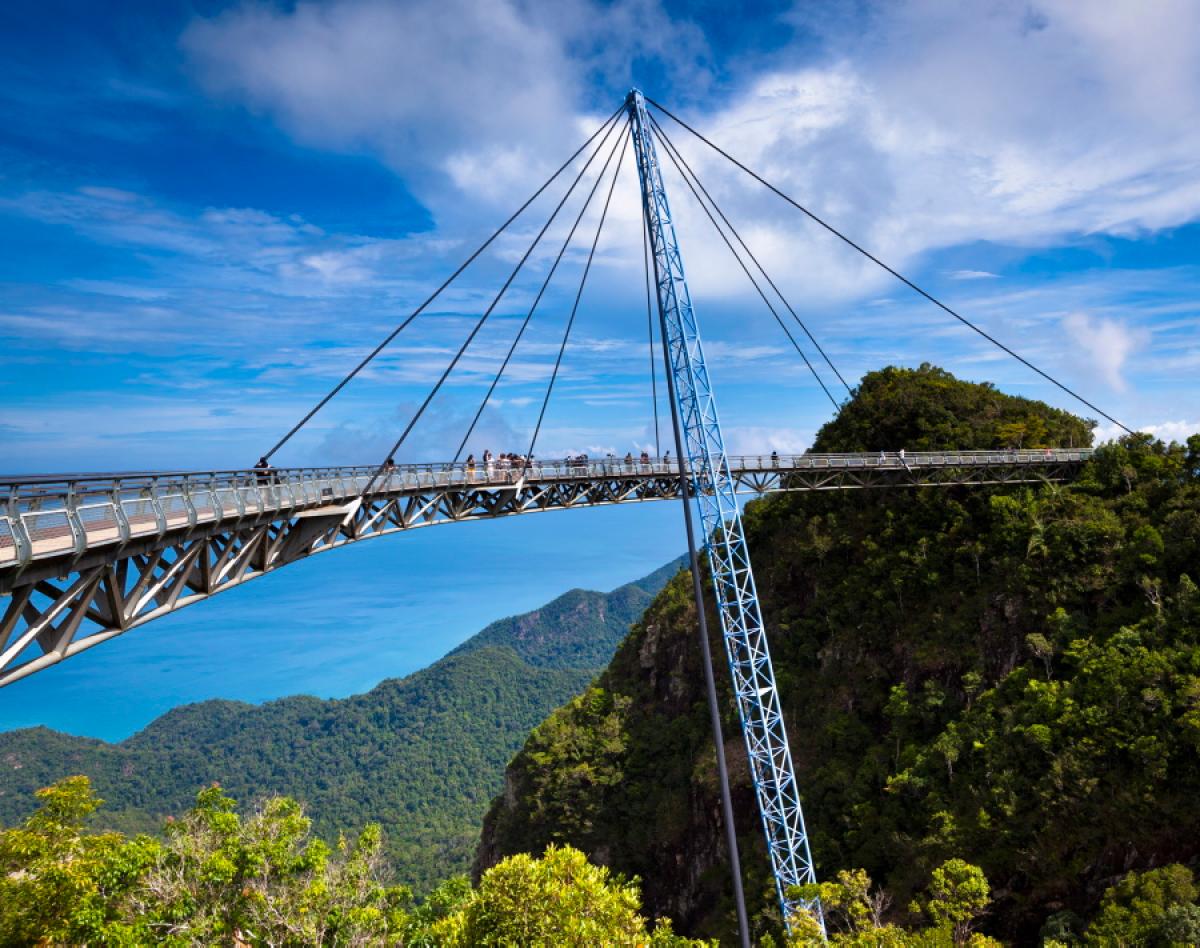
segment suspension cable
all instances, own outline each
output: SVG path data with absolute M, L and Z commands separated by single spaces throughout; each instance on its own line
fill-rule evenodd
M 713 208 L 786 308 L 813 344 L 831 370 L 845 388 L 848 395 L 852 395 L 852 390 L 826 352 L 751 250 L 679 150 L 654 117 L 649 115 L 650 122 L 673 155 L 676 161 L 685 168 Z
M 651 288 L 649 246 L 646 223 L 643 216 L 643 225 L 641 229 L 643 241 L 643 259 L 645 274 L 649 358 L 656 451 L 654 457 L 661 457 L 661 447 L 659 427 L 654 338 L 651 299 Z
M 332 389 L 263 456 L 267 461 L 281 448 L 313 417 L 354 378 L 418 316 L 472 263 L 527 209 L 598 136 L 612 125 L 624 107 L 623 105 L 608 117 L 602 125 L 501 225 L 428 297 Z
M 584 175 L 592 159 L 582 168 L 545 223 L 477 322 L 415 414 L 410 420 L 402 433 L 378 467 L 363 491 L 365 496 L 386 468 L 388 459 L 392 458 L 407 438 L 483 326 L 520 272 Z M 607 135 L 592 157 L 599 152 L 607 141 Z M 610 155 L 614 152 L 622 137 L 619 134 Z
M 452 463 L 457 463 L 469 439 L 508 365 L 557 269 L 587 210 L 602 181 L 615 151 L 615 146 L 593 184 L 568 234 L 563 243 L 502 363 L 457 450 Z
M 648 97 L 646 101 L 747 174 L 829 232 L 958 321 L 1061 390 L 1129 434 L 1134 434 L 1133 430 L 1010 348 L 871 253 L 718 146 L 660 104 Z
M 771 302 L 708 208 L 657 130 L 652 128 L 651 132 L 660 141 L 679 174 L 719 235 L 777 322 L 804 362 L 822 390 L 830 401 L 836 411 L 840 406 L 791 332 L 787 327 Z
M 618 160 L 596 231 L 582 275 L 576 296 L 552 373 L 524 463 L 523 468 L 528 466 L 534 450 L 563 358 L 566 346 L 574 323 L 602 230 L 605 222 L 616 183 L 618 179 L 630 139 L 627 134 Z

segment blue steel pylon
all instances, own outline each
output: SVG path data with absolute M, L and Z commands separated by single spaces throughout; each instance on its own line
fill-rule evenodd
M 816 882 L 795 775 L 780 706 L 750 560 L 696 318 L 685 279 L 681 257 L 642 94 L 634 88 L 626 98 L 641 185 L 643 208 L 652 244 L 658 301 L 678 412 L 683 426 L 688 467 L 706 539 L 706 548 L 738 710 L 780 905 L 786 921 L 799 905 L 787 896 L 789 886 Z M 820 903 L 804 903 L 824 929 Z

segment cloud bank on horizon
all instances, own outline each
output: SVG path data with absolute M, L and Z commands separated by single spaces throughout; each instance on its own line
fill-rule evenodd
M 155 449 L 187 463 L 215 463 L 231 445 L 251 457 L 362 354 L 638 84 L 763 175 L 1131 425 L 1174 436 L 1200 426 L 1200 398 L 1188 391 L 1200 354 L 1195 298 L 1200 276 L 1200 8 L 1186 0 L 1089 4 L 1067 2 L 781 4 L 735 19 L 656 0 L 530 4 L 504 0 L 337 0 L 284 6 L 256 1 L 152 20 L 122 57 L 102 44 L 58 58 L 59 82 L 36 87 L 32 50 L 11 60 L 6 104 L 20 116 L 0 144 L 10 169 L 0 181 L 0 219 L 18 253 L 6 272 L 0 327 L 12 373 L 5 400 L 27 406 L 0 433 L 39 467 L 58 456 L 150 458 Z M 850 379 L 888 362 L 930 362 L 1077 410 L 1056 393 L 997 355 L 664 121 L 665 127 Z M 624 451 L 651 441 L 636 176 L 627 162 L 588 306 L 544 440 L 546 453 Z M 745 452 L 804 445 L 829 409 L 678 182 L 671 181 L 692 288 L 703 311 L 732 443 Z M 526 223 L 501 244 L 497 262 L 451 296 L 318 423 L 298 461 L 377 451 L 436 374 L 536 224 Z M 519 286 L 468 356 L 446 401 L 413 448 L 432 458 L 488 382 L 537 286 Z M 535 327 L 480 435 L 496 449 L 528 428 L 555 349 L 566 285 L 546 304 L 556 315 Z M 102 419 L 81 404 L 119 389 L 125 407 Z M 65 392 L 45 367 L 67 363 L 75 375 Z M 95 146 L 84 159 L 55 124 Z

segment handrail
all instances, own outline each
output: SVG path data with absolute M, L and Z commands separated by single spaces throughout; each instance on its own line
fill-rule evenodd
M 1090 448 L 1039 448 L 1032 449 L 983 450 L 977 449 L 907 452 L 902 456 L 897 452 L 806 453 L 774 456 L 766 454 L 728 456 L 732 468 L 783 467 L 806 467 L 808 461 L 820 461 L 857 463 L 884 460 L 889 464 L 906 462 L 912 466 L 946 458 L 988 460 L 1015 463 L 1040 463 L 1044 461 L 1080 461 L 1089 459 L 1094 451 Z M 180 479 L 189 482 L 219 478 L 234 481 L 242 479 L 259 482 L 266 471 L 254 467 L 217 470 L 194 470 L 95 472 L 20 475 L 0 475 L 0 492 L 12 487 L 70 485 Z M 534 460 L 532 467 L 543 470 L 577 470 L 583 467 L 603 474 L 631 463 L 635 468 L 648 464 L 655 468 L 675 466 L 674 458 L 652 457 L 646 463 L 636 457 L 627 463 L 623 457 Z M 379 470 L 377 464 L 348 466 L 273 468 L 266 469 L 274 480 L 313 477 L 371 476 Z M 469 472 L 465 461 L 453 462 L 421 462 L 396 465 L 392 470 L 393 476 L 409 473 L 440 473 Z M 493 470 L 512 470 L 494 461 Z M 485 469 L 481 461 L 472 469 L 477 473 Z

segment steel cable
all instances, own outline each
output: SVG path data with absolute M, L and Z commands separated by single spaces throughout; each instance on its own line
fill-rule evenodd
M 457 463 L 467 443 L 509 363 L 560 263 L 600 184 L 614 153 L 610 152 L 609 158 L 598 175 L 552 265 L 502 363 L 456 452 L 452 463 Z M 608 140 L 606 135 L 600 147 Z
M 655 457 L 661 457 L 661 447 L 658 412 L 656 382 L 655 350 L 652 311 L 649 240 L 643 214 L 643 225 L 641 229 L 643 240 L 643 259 L 645 274 L 649 359 L 652 390 L 652 404 L 653 412 L 656 450 Z
M 263 456 L 267 461 L 283 446 L 385 348 L 420 314 L 523 213 L 602 132 L 608 131 L 624 107 L 623 106 L 612 113 L 602 125 L 497 229 L 427 298 L 369 354 L 327 394 Z
M 498 292 L 457 351 L 455 355 L 391 449 L 381 463 L 363 491 L 364 496 L 372 488 L 389 461 L 403 444 L 494 310 L 520 272 L 586 172 L 595 156 L 600 152 L 607 141 L 607 134 L 589 160 L 580 171 L 549 217 L 509 275 Z M 609 160 L 620 142 L 619 136 L 610 153 Z
M 646 101 L 740 169 L 819 225 L 933 304 L 1019 362 L 1110 422 L 1129 434 L 1134 434 L 1133 430 L 1004 344 L 884 262 L 728 153 L 660 104 L 647 97 Z
M 534 450 L 562 361 L 565 350 L 577 313 L 599 240 L 606 218 L 630 138 L 626 135 L 605 202 L 597 228 L 581 278 L 579 287 L 563 337 L 552 373 L 524 463 L 523 467 L 527 467 L 533 456 Z
M 742 269 L 785 334 L 791 342 L 818 384 L 836 410 L 840 407 L 806 355 L 747 266 L 738 253 L 675 158 L 665 141 L 656 129 L 651 128 L 651 132 L 662 144 L 681 177 L 721 238 Z
M 853 395 L 851 388 L 806 324 L 798 315 L 790 303 L 751 250 L 676 146 L 652 115 L 648 116 L 657 133 L 665 143 L 677 163 L 683 166 L 738 242 L 796 322 L 801 328 L 846 390 L 848 395 Z

